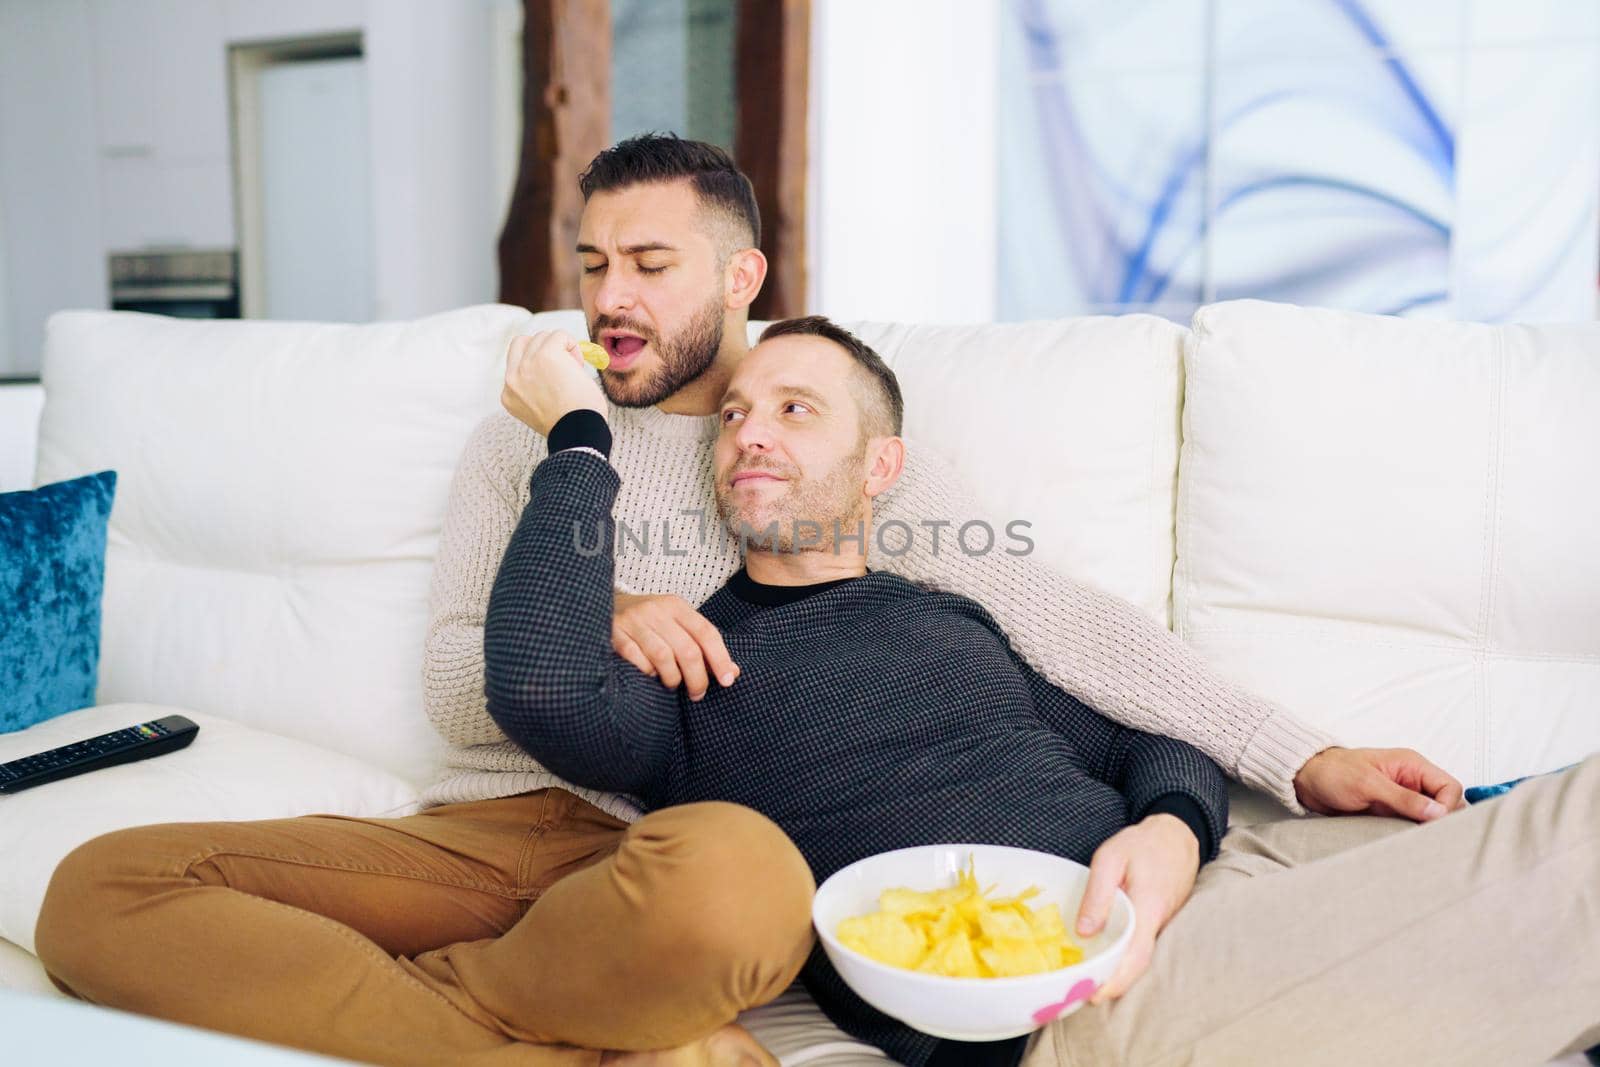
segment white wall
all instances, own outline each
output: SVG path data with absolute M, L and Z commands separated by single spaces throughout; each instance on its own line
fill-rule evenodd
M 491 145 L 493 84 L 491 4 L 478 0 L 371 0 L 365 28 L 373 160 L 377 245 L 376 309 L 378 319 L 406 318 L 495 299 L 497 285 L 496 242 L 506 204 L 495 201 L 495 154 Z
M 227 24 L 223 6 L 213 0 L 89 0 L 88 11 L 92 64 L 87 70 L 65 73 L 63 77 L 90 77 L 95 91 L 94 131 L 98 153 L 102 239 L 105 249 L 116 251 L 158 246 L 233 247 L 234 231 L 226 56 Z
M 246 314 L 291 321 L 368 322 L 373 316 L 374 236 L 370 206 L 371 173 L 365 59 L 349 56 L 270 64 L 252 74 L 260 147 L 258 155 L 261 227 L 259 304 L 251 303 L 253 285 L 245 286 Z M 242 181 L 240 197 L 252 186 Z
M 5 375 L 8 364 L 7 353 L 9 346 L 9 331 L 7 307 L 9 295 L 6 280 L 7 261 L 5 249 L 6 245 L 4 227 L 4 211 L 0 209 L 0 376 Z
M 36 371 L 47 314 L 65 307 L 108 307 L 106 254 L 152 244 L 231 247 L 236 240 L 227 90 L 226 45 L 357 31 L 363 33 L 370 112 L 376 315 L 380 318 L 405 318 L 495 298 L 495 243 L 504 212 L 492 146 L 494 46 L 490 15 L 498 0 L 0 0 L 0 226 L 8 327 L 0 338 L 0 374 Z
M 0 373 L 30 373 L 36 368 L 42 347 L 43 321 L 47 312 L 64 306 L 107 307 L 106 265 L 102 240 L 94 90 L 89 10 L 85 0 L 3 0 L 0 4 L 0 217 L 6 238 L 4 250 L 9 331 L 0 341 Z
M 495 250 L 515 148 L 507 149 L 505 96 L 518 86 L 503 68 L 516 51 L 504 47 L 509 0 L 0 0 L 0 231 L 4 231 L 9 328 L 0 342 L 0 373 L 35 370 L 46 316 L 61 307 L 107 307 L 106 253 L 151 242 L 231 246 L 235 232 L 224 45 L 361 30 L 369 81 L 377 317 L 407 318 L 495 297 Z M 995 308 L 995 19 L 991 5 L 960 0 L 818 0 L 813 17 L 810 237 L 812 308 L 844 318 L 987 321 Z
M 0 384 L 0 493 L 19 491 L 35 488 L 34 480 L 37 448 L 37 432 L 44 401 L 43 387 L 38 384 Z
M 989 0 L 820 0 L 814 5 L 811 62 L 811 168 L 808 207 L 810 310 L 838 318 L 934 322 L 990 321 L 995 311 L 996 183 L 996 75 L 998 18 Z

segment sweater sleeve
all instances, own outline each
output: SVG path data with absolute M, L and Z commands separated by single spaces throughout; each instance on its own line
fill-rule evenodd
M 484 621 L 494 577 L 517 523 L 527 474 L 545 454 L 545 440 L 507 414 L 497 413 L 484 419 L 473 431 L 453 476 L 430 584 L 430 615 L 423 656 L 424 708 L 432 726 L 448 744 L 464 746 L 497 744 L 509 740 L 487 712 L 484 690 Z
M 875 504 L 875 523 L 881 531 L 896 519 L 915 533 L 903 554 L 884 553 L 876 537 L 868 548 L 872 566 L 974 599 L 994 616 L 1022 657 L 1053 683 L 1123 725 L 1190 743 L 1243 783 L 1268 793 L 1292 812 L 1303 813 L 1293 786 L 1294 776 L 1311 757 L 1338 741 L 1279 707 L 1228 682 L 1174 634 L 1127 601 L 1079 583 L 1023 555 L 1013 555 L 998 545 L 985 554 L 968 554 L 955 545 L 948 529 L 937 547 L 922 524 L 945 521 L 955 526 L 986 513 L 965 491 L 953 471 L 930 449 L 909 446 L 902 480 Z
M 1056 685 L 1018 658 L 1018 666 L 1026 676 L 1036 713 L 1055 731 L 1068 739 L 1087 761 L 1090 773 L 1115 788 L 1126 800 L 1130 822 L 1137 822 L 1159 810 L 1178 813 L 1173 801 L 1179 797 L 1188 799 L 1202 814 L 1206 834 L 1198 836 L 1202 863 L 1212 859 L 1227 827 L 1228 797 L 1225 779 L 1217 765 L 1192 745 L 1167 737 L 1154 735 L 1114 723 Z
M 547 457 L 533 473 L 530 499 L 510 540 L 491 590 L 484 630 L 485 687 L 489 714 L 508 736 L 550 771 L 576 784 L 602 790 L 631 793 L 649 800 L 660 796 L 681 729 L 677 692 L 668 690 L 614 653 L 611 640 L 614 605 L 613 581 L 615 529 L 611 513 L 621 479 L 604 459 L 589 450 L 569 449 Z

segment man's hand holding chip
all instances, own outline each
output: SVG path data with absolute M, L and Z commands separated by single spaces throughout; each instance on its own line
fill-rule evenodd
M 1157 935 L 1184 904 L 1192 890 L 1200 867 L 1199 844 L 1192 830 L 1178 817 L 1163 813 L 1146 817 L 1140 823 L 1126 828 L 1104 841 L 1092 856 L 1089 878 L 1076 923 L 1076 934 L 1086 937 L 1098 933 L 1108 919 L 1116 888 L 1122 888 L 1129 898 L 1136 916 L 1135 931 L 1115 974 L 1090 999 L 1095 1004 L 1117 999 L 1147 970 L 1152 958 Z
M 508 412 L 543 436 L 548 436 L 551 427 L 564 415 L 574 410 L 591 409 L 606 414 L 605 396 L 583 357 L 577 339 L 564 331 L 555 330 L 515 337 L 508 348 L 506 373 L 501 402 Z

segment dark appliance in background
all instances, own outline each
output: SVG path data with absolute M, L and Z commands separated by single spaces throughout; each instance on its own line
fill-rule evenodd
M 110 259 L 110 288 L 112 309 L 143 312 L 190 318 L 238 318 L 240 314 L 237 256 L 235 250 L 203 250 L 183 249 L 111 254 Z

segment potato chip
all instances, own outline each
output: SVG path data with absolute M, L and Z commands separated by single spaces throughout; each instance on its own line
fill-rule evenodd
M 923 959 L 927 952 L 927 943 L 922 934 L 903 918 L 880 911 L 872 914 L 846 919 L 840 924 L 839 939 L 852 946 L 870 945 L 873 958 L 901 967 L 912 968 Z
M 983 964 L 991 970 L 995 976 L 1004 977 L 1037 973 L 1043 971 L 1057 969 L 1059 956 L 1052 945 L 1049 952 L 1032 940 L 1016 940 L 1008 939 L 979 950 L 978 954 Z
M 598 370 L 603 370 L 608 367 L 610 360 L 609 353 L 602 345 L 589 341 L 580 341 L 579 345 L 581 353 L 585 361 Z
M 843 945 L 879 962 L 911 970 L 954 977 L 1007 977 L 1060 969 L 1082 961 L 1083 949 L 1070 941 L 1058 906 L 1054 902 L 1034 911 L 1026 902 L 1041 891 L 1036 885 L 1012 897 L 990 898 L 987 890 L 980 890 L 975 873 L 975 860 L 969 857 L 968 868 L 960 873 L 955 887 L 924 892 L 896 886 L 880 893 L 878 911 L 842 920 L 836 934 Z

